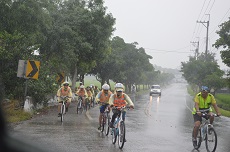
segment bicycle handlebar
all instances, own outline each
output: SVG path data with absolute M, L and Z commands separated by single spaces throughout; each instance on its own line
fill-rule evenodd
M 113 109 L 116 109 L 121 111 L 125 109 L 128 109 L 129 111 L 130 107 L 131 106 L 121 106 L 123 107 L 112 106 Z
M 202 112 L 202 116 L 204 117 L 208 115 L 208 113 L 206 112 Z M 220 117 L 220 115 L 218 115 L 214 113 L 213 112 L 213 116 L 216 117 Z

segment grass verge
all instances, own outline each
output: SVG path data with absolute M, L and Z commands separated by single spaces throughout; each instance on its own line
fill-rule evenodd
M 25 110 L 19 109 L 21 110 L 8 109 L 4 111 L 6 115 L 5 114 L 5 118 L 7 123 L 14 123 L 27 120 L 31 119 L 31 118 L 33 114 L 32 114 L 28 112 L 23 111 Z
M 230 95 L 228 94 L 216 94 L 215 98 L 216 100 L 220 111 L 223 116 L 230 117 L 230 101 L 229 103 Z M 195 93 L 194 92 L 188 84 L 187 89 L 188 93 L 192 96 L 195 96 Z M 215 113 L 215 110 L 214 111 Z

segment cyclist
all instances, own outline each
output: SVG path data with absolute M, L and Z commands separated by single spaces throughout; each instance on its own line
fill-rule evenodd
M 90 86 L 90 90 L 92 94 L 92 97 L 90 102 L 90 106 L 93 107 L 93 103 L 95 99 L 94 85 L 95 84 L 91 84 Z
M 82 86 L 79 86 L 79 88 L 76 92 L 75 94 L 82 98 L 82 101 L 84 107 L 85 105 L 85 100 L 88 96 L 87 95 L 86 89 L 85 89 L 84 85 L 80 85 Z
M 91 107 L 91 103 L 92 101 L 93 95 L 89 86 L 87 86 L 86 88 L 87 96 L 86 101 Z
M 95 98 L 97 95 L 100 91 L 100 90 L 97 85 L 96 87 L 95 85 L 94 90 Z
M 134 95 L 136 92 L 136 87 L 134 83 L 131 88 L 131 91 Z
M 193 144 L 196 149 L 197 145 L 197 138 L 198 130 L 201 124 L 202 118 L 202 112 L 199 110 L 207 110 L 209 119 L 210 120 L 210 124 L 212 124 L 214 120 L 214 114 L 213 116 L 211 105 L 213 106 L 218 116 L 222 114 L 220 113 L 214 97 L 210 92 L 209 94 L 209 88 L 206 86 L 202 86 L 201 88 L 201 92 L 200 92 L 196 95 L 194 100 L 195 104 L 192 114 L 193 114 L 194 120 L 193 138 Z
M 106 108 L 109 104 L 109 99 L 112 94 L 113 93 L 109 90 L 110 88 L 111 87 L 107 84 L 104 84 L 102 87 L 102 91 L 99 92 L 96 96 L 96 102 L 99 102 L 100 104 L 100 108 L 99 121 L 99 125 L 98 130 L 102 129 L 101 128 L 101 125 L 100 127 L 102 119 L 102 115 L 104 112 Z
M 123 92 L 124 88 L 123 90 L 124 87 L 122 83 L 116 83 L 115 86 L 115 93 L 110 97 L 109 102 L 110 106 L 113 107 L 113 106 L 118 108 L 119 109 L 113 109 L 113 114 L 112 119 L 109 126 L 112 128 L 115 126 L 113 126 L 115 119 L 120 112 L 119 108 L 122 107 L 122 106 L 126 106 L 127 104 L 128 103 L 131 109 L 134 109 L 134 105 L 132 101 L 128 95 Z M 125 120 L 125 117 L 126 111 L 124 111 L 123 116 L 124 116 L 123 120 Z
M 59 104 L 58 105 L 58 117 L 62 116 L 61 115 L 61 114 L 60 112 L 62 103 L 59 101 L 61 101 L 60 96 L 65 96 L 72 97 L 72 91 L 70 87 L 69 86 L 69 82 L 65 81 L 66 82 L 63 82 L 62 86 L 59 90 L 58 88 L 57 95 Z M 68 98 L 66 105 L 66 112 L 68 112 L 68 109 L 71 102 L 71 98 Z

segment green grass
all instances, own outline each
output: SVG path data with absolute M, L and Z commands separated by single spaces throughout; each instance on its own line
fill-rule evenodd
M 5 111 L 6 115 L 6 121 L 9 123 L 13 123 L 22 121 L 30 119 L 32 116 L 32 114 L 28 112 L 23 111 L 25 110 L 19 110 L 9 109 Z
M 228 117 L 230 117 L 230 111 L 229 111 L 219 108 L 222 115 Z
M 216 94 L 216 96 L 215 97 L 219 107 L 226 110 L 230 111 L 230 100 L 229 100 L 230 98 L 230 94 Z
M 84 82 L 84 86 L 86 87 L 92 85 L 90 84 L 94 84 L 94 86 L 99 86 L 97 87 L 101 89 L 101 83 L 99 81 L 98 82 L 94 76 L 86 76 Z M 110 81 L 111 89 L 112 90 L 114 90 L 114 85 L 116 84 L 112 81 Z M 77 88 L 79 86 L 79 82 L 77 82 L 76 85 Z
M 230 117 L 230 99 L 229 101 L 230 97 L 230 94 L 216 94 L 215 97 L 216 100 L 220 111 L 223 116 Z M 188 93 L 192 96 L 195 96 L 195 94 L 189 85 L 188 87 L 187 85 L 187 89 Z
M 216 94 L 216 96 L 215 97 L 220 100 L 221 100 L 222 103 L 226 104 L 230 104 L 230 99 L 229 101 L 230 97 L 230 94 Z

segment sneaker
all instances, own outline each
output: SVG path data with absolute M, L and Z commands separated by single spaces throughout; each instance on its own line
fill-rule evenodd
M 109 125 L 110 128 L 114 128 L 113 122 L 110 122 Z
M 61 113 L 58 113 L 58 117 L 61 117 Z
M 198 149 L 197 142 L 197 140 L 193 138 L 193 145 L 195 149 Z
M 66 108 L 66 112 L 68 112 L 68 108 Z
M 101 126 L 100 127 L 99 125 L 98 130 L 101 130 Z

